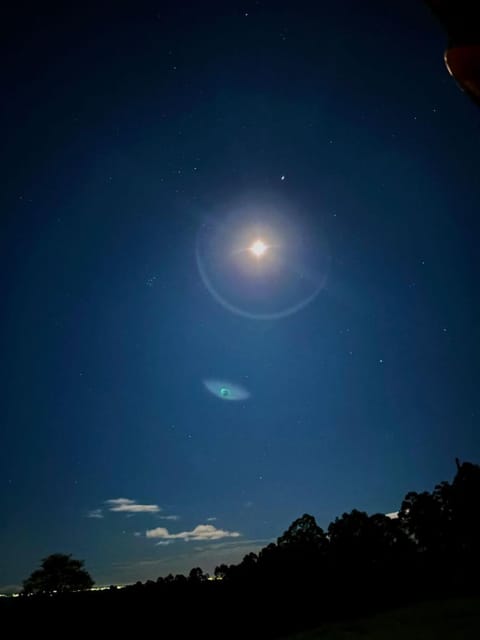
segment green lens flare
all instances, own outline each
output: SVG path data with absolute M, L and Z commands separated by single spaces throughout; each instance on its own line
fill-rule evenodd
M 249 391 L 239 384 L 231 383 L 223 379 L 204 379 L 203 383 L 206 389 L 213 395 L 218 398 L 227 402 L 234 401 L 239 401 L 248 399 L 250 395 Z

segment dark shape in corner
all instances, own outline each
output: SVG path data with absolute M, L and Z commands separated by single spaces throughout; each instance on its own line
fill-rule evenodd
M 448 41 L 444 56 L 445 64 L 449 72 L 463 91 L 465 91 L 480 107 L 480 27 L 477 17 L 479 8 L 478 3 L 472 0 L 424 0 L 440 21 L 447 32 Z

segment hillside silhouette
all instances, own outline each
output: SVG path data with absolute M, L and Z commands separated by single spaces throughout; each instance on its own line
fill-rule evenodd
M 272 638 L 329 621 L 349 618 L 419 601 L 470 595 L 479 593 L 480 547 L 480 465 L 457 461 L 457 471 L 452 482 L 441 482 L 430 492 L 411 492 L 406 495 L 396 517 L 379 514 L 370 515 L 355 509 L 336 518 L 325 531 L 316 522 L 312 515 L 305 514 L 293 522 L 283 534 L 256 554 L 250 553 L 237 565 L 218 565 L 211 580 L 199 567 L 192 568 L 188 576 L 170 575 L 119 589 L 114 587 L 102 592 L 46 593 L 31 596 L 28 579 L 23 597 L 0 601 L 0 613 L 5 621 L 11 616 L 17 621 L 36 619 L 37 625 L 49 624 L 52 630 L 59 628 L 65 616 L 86 628 L 147 632 L 157 629 L 160 637 Z

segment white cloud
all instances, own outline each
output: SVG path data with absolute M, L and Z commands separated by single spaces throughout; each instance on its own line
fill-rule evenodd
M 242 535 L 238 532 L 231 532 L 217 528 L 210 524 L 199 524 L 191 531 L 186 531 L 175 534 L 171 533 L 164 527 L 159 527 L 152 529 L 146 531 L 146 537 L 165 540 L 174 540 L 181 539 L 185 541 L 206 541 L 219 540 L 225 538 L 236 538 Z
M 176 515 L 168 515 L 166 516 L 159 516 L 159 518 L 164 520 L 171 521 L 178 521 L 180 518 L 180 516 Z
M 115 512 L 121 512 L 133 514 L 138 513 L 156 513 L 161 510 L 159 506 L 154 504 L 140 504 L 133 500 L 125 498 L 118 498 L 116 499 L 112 499 L 105 501 L 110 511 Z
M 136 531 L 133 533 L 134 537 L 140 537 L 142 535 L 141 532 L 137 531 Z
M 104 517 L 102 511 L 102 509 L 93 509 L 95 510 L 91 510 L 88 512 L 86 517 L 90 518 L 101 519 Z
M 391 519 L 397 519 L 398 517 L 398 512 L 393 512 L 385 514 L 386 516 L 387 517 Z
M 212 522 L 217 520 L 217 518 L 215 517 L 209 517 L 208 519 L 207 517 L 207 522 Z

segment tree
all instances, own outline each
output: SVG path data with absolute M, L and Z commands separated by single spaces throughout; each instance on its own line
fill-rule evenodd
M 178 586 L 179 585 L 183 585 L 187 583 L 187 577 L 183 574 L 176 574 L 174 577 L 174 584 Z
M 57 592 L 66 592 L 86 590 L 92 587 L 94 583 L 89 573 L 83 568 L 84 562 L 76 559 L 72 558 L 71 554 L 67 554 L 56 553 L 44 558 L 41 563 L 41 568 L 33 572 L 23 583 L 23 592 L 25 595 L 38 594 L 49 594 Z
M 446 497 L 449 491 L 449 483 L 441 483 L 433 493 L 425 491 L 421 493 L 409 492 L 403 500 L 399 514 L 399 521 L 412 540 L 416 543 L 418 550 L 422 552 L 434 552 L 445 551 L 448 541 L 451 516 Z
M 223 563 L 218 566 L 215 567 L 214 573 L 215 579 L 220 580 L 226 579 L 228 577 L 229 569 L 228 565 L 227 565 Z
M 377 573 L 392 571 L 393 567 L 404 561 L 405 555 L 412 549 L 413 545 L 397 519 L 393 519 L 378 513 L 370 516 L 365 512 L 353 509 L 350 513 L 345 513 L 329 525 L 328 532 L 331 558 L 336 566 L 343 566 L 342 571 L 367 573 L 367 577 L 374 578 Z
M 265 567 L 268 571 L 270 580 L 286 584 L 294 580 L 298 583 L 303 583 L 303 589 L 308 591 L 308 585 L 318 581 L 322 573 L 328 547 L 328 540 L 322 528 L 317 525 L 314 517 L 309 514 L 305 514 L 293 522 L 290 526 L 277 540 L 276 552 L 272 559 L 274 559 L 273 567 Z
M 456 549 L 461 552 L 473 553 L 478 557 L 479 553 L 480 527 L 480 514 L 477 506 L 480 502 L 480 466 L 466 462 L 461 464 L 457 461 L 457 472 L 448 495 L 452 524 L 452 532 Z
M 304 514 L 303 516 L 295 520 L 285 532 L 277 540 L 278 547 L 284 547 L 293 546 L 307 548 L 323 549 L 327 546 L 328 542 L 323 529 L 317 525 L 314 517 L 308 514 Z
M 192 568 L 189 574 L 188 579 L 190 583 L 195 583 L 195 584 L 199 583 L 204 582 L 208 579 L 208 575 L 203 573 L 203 570 L 199 567 L 194 567 L 196 568 Z

